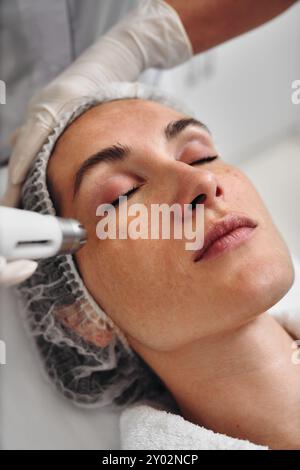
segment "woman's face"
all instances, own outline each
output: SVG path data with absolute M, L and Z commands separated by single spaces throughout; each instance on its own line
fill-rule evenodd
M 76 259 L 85 284 L 93 297 L 124 333 L 133 348 L 139 344 L 158 351 L 173 350 L 202 337 L 236 327 L 268 309 L 286 293 L 292 284 L 294 273 L 288 250 L 255 188 L 240 170 L 224 162 L 220 156 L 214 160 L 198 161 L 217 154 L 212 138 L 204 126 L 190 125 L 168 138 L 163 131 L 169 123 L 189 116 L 155 102 L 138 99 L 128 99 L 109 102 L 91 109 L 71 124 L 58 141 L 48 167 L 49 182 L 59 207 L 59 215 L 79 219 L 88 231 L 88 243 L 76 253 Z M 195 252 L 185 249 L 187 238 L 153 239 L 99 239 L 95 228 L 102 217 L 96 216 L 96 208 L 103 203 L 110 203 L 133 187 L 139 187 L 127 199 L 128 210 L 133 203 L 142 203 L 150 210 L 151 204 L 190 204 L 198 194 L 205 194 L 204 211 L 204 232 L 227 214 L 238 213 L 253 219 L 257 224 L 250 238 L 240 245 L 213 258 L 206 258 L 194 263 Z M 77 177 L 77 193 L 73 199 L 76 172 L 87 159 L 105 147 L 119 144 L 132 150 L 125 158 L 107 159 L 89 167 L 81 179 Z

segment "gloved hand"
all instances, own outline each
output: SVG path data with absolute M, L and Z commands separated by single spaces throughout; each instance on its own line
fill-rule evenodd
M 38 264 L 37 262 L 30 260 L 19 260 L 7 263 L 6 259 L 0 255 L 0 286 L 4 286 L 6 287 L 14 285 L 19 283 L 23 281 L 32 275 L 36 269 Z
M 180 18 L 175 9 L 161 0 L 142 0 L 137 7 L 130 12 L 116 25 L 90 47 L 69 67 L 30 101 L 28 111 L 27 119 L 20 132 L 9 163 L 8 174 L 8 187 L 1 203 L 8 206 L 17 206 L 20 195 L 20 190 L 32 162 L 50 133 L 60 119 L 61 115 L 71 109 L 76 99 L 94 93 L 105 83 L 113 81 L 135 81 L 144 70 L 152 67 L 169 69 L 186 61 L 193 55 L 192 46 Z
M 283 310 L 278 310 L 269 312 L 273 318 L 275 318 L 279 323 L 292 337 L 300 342 L 300 308 L 294 307 L 290 307 Z

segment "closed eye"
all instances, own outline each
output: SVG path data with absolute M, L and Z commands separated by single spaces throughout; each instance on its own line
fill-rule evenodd
M 112 205 L 116 207 L 119 205 L 119 199 L 122 195 L 123 197 L 125 196 L 129 197 L 137 191 L 140 187 L 141 186 L 139 186 L 131 188 L 128 192 L 122 194 L 117 198 L 110 203 Z M 191 163 L 190 165 L 200 164 L 204 164 L 213 161 L 218 158 L 218 155 L 214 155 L 216 156 L 210 156 L 199 159 Z
M 139 189 L 139 186 L 131 188 L 128 192 L 127 190 L 127 192 L 122 194 L 116 199 L 109 204 L 111 204 L 116 207 L 118 206 L 120 201 L 119 200 L 119 199 L 122 195 L 123 197 L 125 196 L 129 197 L 135 192 Z
M 218 155 L 214 155 L 216 156 L 210 156 L 199 159 L 191 163 L 190 165 L 201 164 L 203 164 L 213 161 L 218 158 Z

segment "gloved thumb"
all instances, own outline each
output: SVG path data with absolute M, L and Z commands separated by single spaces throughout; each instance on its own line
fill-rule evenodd
M 11 170 L 10 178 L 13 184 L 21 184 L 25 179 L 28 171 L 32 163 L 32 156 L 37 155 L 39 151 L 48 137 L 51 130 L 50 126 L 39 119 L 34 118 L 30 118 L 20 131 L 15 145 L 12 152 L 10 164 Z
M 34 273 L 38 265 L 37 261 L 27 260 L 19 260 L 11 262 L 7 262 L 4 257 L 0 256 L 0 286 L 8 287 L 22 282 L 29 277 Z
M 18 138 L 22 129 L 22 127 L 19 127 L 17 128 L 10 134 L 9 139 L 10 145 L 13 146 L 15 145 Z

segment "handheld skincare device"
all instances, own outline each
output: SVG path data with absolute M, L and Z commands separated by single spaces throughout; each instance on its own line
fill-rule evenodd
M 33 260 L 42 258 L 46 258 L 60 254 L 73 253 L 79 249 L 87 241 L 87 233 L 84 227 L 77 220 L 57 217 L 50 215 L 44 215 L 36 212 L 0 206 L 0 255 L 4 256 L 8 261 L 19 259 L 29 259 Z

